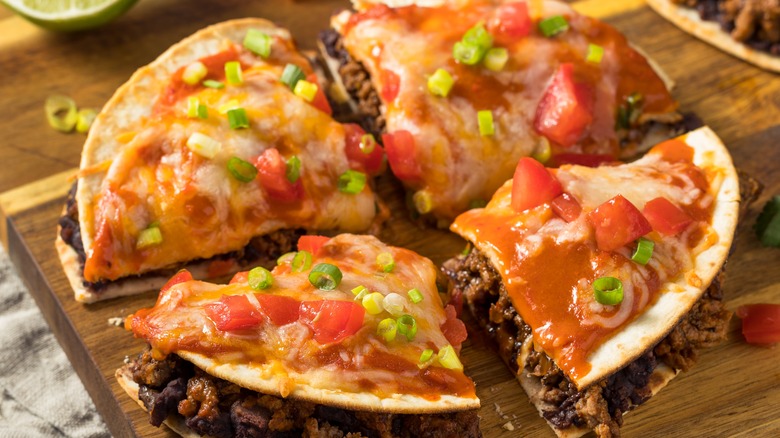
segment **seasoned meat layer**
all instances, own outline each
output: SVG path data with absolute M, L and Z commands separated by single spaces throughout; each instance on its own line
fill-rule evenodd
M 718 22 L 723 30 L 731 34 L 734 39 L 742 42 L 755 49 L 767 52 L 774 55 L 780 55 L 780 0 L 672 0 L 673 3 L 681 4 L 696 9 L 702 19 L 705 20 Z
M 518 361 L 523 344 L 532 334 L 531 329 L 515 311 L 499 274 L 484 255 L 474 248 L 470 254 L 449 260 L 443 265 L 443 271 L 451 280 L 451 297 L 456 301 L 464 299 L 478 322 L 496 342 L 500 355 L 515 374 L 525 373 L 538 379 L 541 388 L 537 394 L 529 394 L 533 398 L 539 398 L 545 405 L 542 416 L 558 429 L 573 427 L 594 429 L 599 437 L 618 436 L 623 414 L 641 404 L 650 397 L 650 377 L 659 363 L 663 362 L 675 369 L 686 370 L 696 361 L 699 349 L 713 345 L 725 338 L 725 333 L 731 314 L 723 305 L 719 278 L 714 281 L 686 317 L 655 347 L 616 373 L 580 391 L 545 353 L 531 349 L 521 371 Z
M 180 415 L 188 427 L 196 433 L 220 438 L 239 437 L 378 437 L 382 438 L 397 437 L 481 437 L 477 410 L 439 414 L 417 415 L 387 414 L 348 410 L 262 394 L 242 388 L 230 382 L 214 377 L 175 355 L 170 355 L 163 361 L 154 360 L 148 348 L 129 365 L 134 381 L 139 384 L 139 397 L 151 414 L 150 423 L 158 427 L 169 415 Z
M 186 264 L 205 262 L 213 260 L 224 260 L 235 259 L 241 266 L 256 265 L 261 265 L 269 269 L 275 266 L 278 257 L 295 249 L 298 240 L 301 235 L 305 234 L 305 230 L 299 229 L 286 229 L 253 238 L 242 250 L 220 255 L 207 259 L 201 259 L 188 262 Z M 78 207 L 75 197 L 77 185 L 74 184 L 68 194 L 66 201 L 66 210 L 64 215 L 59 218 L 58 223 L 61 227 L 60 234 L 62 240 L 76 251 L 82 270 L 86 259 L 78 216 Z M 84 286 L 98 293 L 109 284 L 122 282 L 127 279 L 119 279 L 113 282 L 103 281 L 95 283 L 84 281 Z M 171 277 L 181 267 L 177 266 L 152 273 Z

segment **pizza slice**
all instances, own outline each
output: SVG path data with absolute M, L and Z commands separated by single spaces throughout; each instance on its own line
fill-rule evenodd
M 575 437 L 594 430 L 599 437 L 618 436 L 624 414 L 650 398 L 680 371 L 691 368 L 700 350 L 723 340 L 731 314 L 722 303 L 722 274 L 736 228 L 740 198 L 738 178 L 727 150 L 709 128 L 701 128 L 682 137 L 658 144 L 637 162 L 587 167 L 569 164 L 553 170 L 525 157 L 519 161 L 514 178 L 501 187 L 486 207 L 463 213 L 450 228 L 473 244 L 472 253 L 447 261 L 444 269 L 452 281 L 453 300 L 464 302 L 497 344 L 502 357 L 516 375 L 531 400 L 559 437 Z
M 62 219 L 56 246 L 78 301 L 91 302 L 158 288 L 185 263 L 198 278 L 226 275 L 250 265 L 272 263 L 278 256 L 291 250 L 298 236 L 312 230 L 367 231 L 381 220 L 371 181 L 382 165 L 382 148 L 360 148 L 361 129 L 355 125 L 343 125 L 330 118 L 331 109 L 307 59 L 296 50 L 289 32 L 261 19 L 241 19 L 210 26 L 175 45 L 149 65 L 138 70 L 127 83 L 120 87 L 98 116 L 83 149 L 80 173 Z
M 429 214 L 448 224 L 458 214 L 472 207 L 483 205 L 510 176 L 519 157 L 532 156 L 555 163 L 596 163 L 633 155 L 659 141 L 680 134 L 680 114 L 666 84 L 647 59 L 629 44 L 625 37 L 609 25 L 578 13 L 568 4 L 555 1 L 503 1 L 475 0 L 452 2 L 435 1 L 397 2 L 356 2 L 357 12 L 343 12 L 332 18 L 332 30 L 322 34 L 322 44 L 339 94 L 350 98 L 366 129 L 383 141 L 391 170 L 408 187 L 418 213 Z
M 259 268 L 237 274 L 227 286 L 196 281 L 184 270 L 175 275 L 162 290 L 154 308 L 142 309 L 127 318 L 126 327 L 151 347 L 117 372 L 117 378 L 128 394 L 150 412 L 152 425 L 159 426 L 163 421 L 181 435 L 222 437 L 243 436 L 380 436 L 480 437 L 477 411 L 480 406 L 473 383 L 465 374 L 457 352 L 468 334 L 451 305 L 444 309 L 436 287 L 437 270 L 431 261 L 408 250 L 388 246 L 373 237 L 344 234 L 333 238 L 307 236 L 301 239 L 298 252 L 284 256 L 272 271 Z

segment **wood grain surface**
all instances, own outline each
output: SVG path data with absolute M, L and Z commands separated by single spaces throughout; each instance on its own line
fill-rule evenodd
M 6 12 L 0 12 L 0 107 L 5 110 L 0 122 L 0 214 L 0 235 L 18 269 L 114 436 L 173 436 L 169 431 L 149 426 L 147 416 L 121 390 L 112 377 L 125 358 L 141 349 L 142 343 L 107 321 L 154 303 L 154 293 L 86 306 L 75 302 L 54 250 L 55 229 L 72 173 L 77 169 L 84 135 L 63 135 L 48 128 L 42 111 L 44 99 L 52 93 L 70 94 L 80 106 L 100 107 L 135 69 L 149 62 L 170 45 L 206 25 L 231 18 L 254 16 L 269 18 L 292 30 L 302 48 L 313 49 L 317 31 L 326 27 L 330 13 L 349 4 L 345 1 L 273 1 L 259 2 L 204 0 L 193 2 L 158 0 L 141 2 L 126 15 L 102 30 L 66 35 L 50 34 Z M 579 2 L 578 7 L 595 15 L 604 16 L 661 65 L 677 84 L 674 94 L 684 111 L 695 112 L 718 133 L 731 150 L 736 165 L 767 185 L 759 204 L 780 191 L 780 77 L 749 66 L 685 34 L 650 11 L 640 0 L 589 1 Z M 697 437 L 780 436 L 780 416 L 776 415 L 780 394 L 780 350 L 747 346 L 739 333 L 739 320 L 732 320 L 728 341 L 702 354 L 699 364 L 625 419 L 624 434 L 629 437 Z M 468 373 L 475 379 L 482 402 L 481 423 L 485 437 L 550 437 L 555 436 L 530 405 L 518 384 L 496 356 L 490 344 L 476 330 L 472 330 L 462 356 Z M 747 220 L 740 225 L 736 244 L 728 266 L 725 293 L 731 309 L 745 303 L 780 302 L 780 250 L 761 247 L 750 228 L 760 207 L 753 205 Z M 398 186 L 386 177 L 380 181 L 380 192 L 389 198 L 395 214 L 380 237 L 391 244 L 408 247 L 440 263 L 462 250 L 463 241 L 446 231 L 419 228 L 407 220 Z M 503 428 L 511 422 L 514 432 Z

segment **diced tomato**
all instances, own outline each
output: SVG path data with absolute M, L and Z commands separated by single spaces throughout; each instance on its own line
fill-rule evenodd
M 363 325 L 365 309 L 361 306 L 351 301 L 323 300 L 319 301 L 305 301 L 300 304 L 300 320 L 314 331 L 314 338 L 318 343 L 323 344 L 339 342 L 347 337 L 356 333 Z
M 298 320 L 300 312 L 300 303 L 291 297 L 265 294 L 254 294 L 258 301 L 263 314 L 267 316 L 273 324 L 279 326 L 288 324 Z
M 693 220 L 687 213 L 667 199 L 663 197 L 658 197 L 646 203 L 644 208 L 643 213 L 652 226 L 653 229 L 665 235 L 675 235 L 685 230 Z
M 461 343 L 467 339 L 468 335 L 465 325 L 457 316 L 456 310 L 453 305 L 447 305 L 445 308 L 445 312 L 447 316 L 447 320 L 440 327 L 444 335 L 453 347 L 459 347 Z
M 293 184 L 286 178 L 286 163 L 276 148 L 266 149 L 258 158 L 255 165 L 258 170 L 258 175 L 260 183 L 272 199 L 284 202 L 293 202 L 299 200 L 303 197 L 303 187 L 300 179 Z
M 248 283 L 248 271 L 243 271 L 235 274 L 231 280 L 230 280 L 229 284 L 242 283 Z
M 219 277 L 228 274 L 233 271 L 236 264 L 234 260 L 229 259 L 227 260 L 223 260 L 215 259 L 210 262 L 207 269 L 207 274 L 209 278 Z
M 693 162 L 694 154 L 694 149 L 684 142 L 678 139 L 671 139 L 656 145 L 648 151 L 648 154 L 657 154 L 662 156 L 664 160 L 672 162 L 680 161 Z
M 575 220 L 580 216 L 582 209 L 578 201 L 571 195 L 565 192 L 560 195 L 551 201 L 552 210 L 559 216 L 567 222 L 571 222 Z
M 246 296 L 240 295 L 228 296 L 230 295 L 223 295 L 218 302 L 206 304 L 204 308 L 207 315 L 215 324 L 218 329 L 223 331 L 240 330 L 255 327 L 263 322 L 262 314 L 253 306 L 249 302 Z
M 598 248 L 603 251 L 613 251 L 634 241 L 653 230 L 650 223 L 633 204 L 621 195 L 617 195 L 588 214 L 588 219 L 594 227 Z
M 534 128 L 536 132 L 552 141 L 565 147 L 571 146 L 578 142 L 593 119 L 593 98 L 590 86 L 574 82 L 574 65 L 570 63 L 565 63 L 560 65 L 559 69 L 552 81 L 545 91 L 537 108 L 534 120 Z
M 374 149 L 371 153 L 364 153 L 360 146 L 362 138 L 366 133 L 358 124 L 344 124 L 346 135 L 346 143 L 345 147 L 348 160 L 360 167 L 368 174 L 377 174 L 381 167 L 384 151 L 380 145 L 376 143 Z
M 311 105 L 323 112 L 329 115 L 332 115 L 332 109 L 321 85 L 316 74 L 313 73 L 307 76 L 306 80 L 310 82 L 318 85 L 317 91 L 311 103 Z
M 383 100 L 387 103 L 392 102 L 397 96 L 399 91 L 400 85 L 400 79 L 398 75 L 393 72 L 385 69 L 381 71 L 381 78 L 382 86 L 380 94 Z
M 524 157 L 519 160 L 513 177 L 512 198 L 511 203 L 513 208 L 518 211 L 522 211 L 530 209 L 551 201 L 563 192 L 560 182 L 539 162 L 529 157 Z
M 187 269 L 182 269 L 176 273 L 173 277 L 169 279 L 166 283 L 161 289 L 160 294 L 166 291 L 175 285 L 181 283 L 193 280 L 193 276 Z
M 452 305 L 456 312 L 456 316 L 461 316 L 463 309 L 463 293 L 460 289 L 453 291 L 449 298 L 448 305 Z
M 507 43 L 526 36 L 530 34 L 532 26 L 532 22 L 530 16 L 528 6 L 526 2 L 512 2 L 501 5 L 497 10 L 494 17 L 488 21 L 488 30 L 497 38 L 499 42 Z
M 300 237 L 297 246 L 299 251 L 301 250 L 305 250 L 311 253 L 311 254 L 316 255 L 321 247 L 328 241 L 330 240 L 330 237 L 315 235 L 305 235 Z
M 612 155 L 604 154 L 586 154 L 565 153 L 561 154 L 555 154 L 552 158 L 552 162 L 557 167 L 566 164 L 571 164 L 592 167 L 597 167 L 606 163 L 620 163 Z
M 737 316 L 742 319 L 742 333 L 748 343 L 768 345 L 780 342 L 780 304 L 752 304 L 739 307 L 736 312 Z
M 422 175 L 422 171 L 416 157 L 417 151 L 415 140 L 411 133 L 405 130 L 399 130 L 392 133 L 382 135 L 382 139 L 384 144 L 389 164 L 394 174 L 400 179 L 406 181 L 410 181 L 419 180 Z

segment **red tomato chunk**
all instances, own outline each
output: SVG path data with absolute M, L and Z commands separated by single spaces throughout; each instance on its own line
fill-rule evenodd
M 384 153 L 382 147 L 376 142 L 373 150 L 369 153 L 364 152 L 361 148 L 361 142 L 363 137 L 366 133 L 358 124 L 344 124 L 346 139 L 345 152 L 350 163 L 370 174 L 374 174 L 378 173 L 381 167 Z
M 526 2 L 512 2 L 501 5 L 497 10 L 495 17 L 488 22 L 488 30 L 503 43 L 505 38 L 508 42 L 527 36 L 531 33 L 532 23 L 530 16 L 528 6 Z
M 325 300 L 321 301 L 305 301 L 300 304 L 300 320 L 314 331 L 314 339 L 321 344 L 333 343 L 338 342 L 356 333 L 363 325 L 365 310 L 362 306 L 350 301 Z
M 380 94 L 384 101 L 389 103 L 394 100 L 397 96 L 399 91 L 400 85 L 400 78 L 393 72 L 389 70 L 382 70 L 380 74 L 382 83 L 383 84 L 381 90 Z
M 167 281 L 165 285 L 161 288 L 160 295 L 169 289 L 173 286 L 177 284 L 193 280 L 192 274 L 186 269 L 182 269 L 175 274 L 172 278 Z
M 571 222 L 575 220 L 580 216 L 582 209 L 578 201 L 571 195 L 567 193 L 563 193 L 551 201 L 551 207 L 555 213 L 567 222 Z
M 303 187 L 299 178 L 295 183 L 291 183 L 286 176 L 286 162 L 276 148 L 266 149 L 258 158 L 255 165 L 258 170 L 258 175 L 260 183 L 270 197 L 278 201 L 287 202 L 293 202 L 299 200 L 303 197 Z
M 323 236 L 317 235 L 305 235 L 300 237 L 298 242 L 297 247 L 299 251 L 304 250 L 309 252 L 314 255 L 316 255 L 321 247 L 328 241 L 330 240 L 330 237 Z
M 561 194 L 563 191 L 561 184 L 541 163 L 531 158 L 524 157 L 519 160 L 513 177 L 512 198 L 511 204 L 514 209 L 518 211 L 522 211 L 530 209 L 551 201 Z
M 685 230 L 693 220 L 686 212 L 665 198 L 659 197 L 646 203 L 643 213 L 652 226 L 653 229 L 665 235 L 675 235 Z
M 218 329 L 224 331 L 238 330 L 251 328 L 257 326 L 263 322 L 263 317 L 259 310 L 250 304 L 246 296 L 240 295 L 231 296 L 223 295 L 218 302 L 210 303 L 204 306 L 206 314 L 215 324 Z
M 587 84 L 574 83 L 574 64 L 566 63 L 561 66 L 543 95 L 537 108 L 534 120 L 534 128 L 536 132 L 552 141 L 565 147 L 571 146 L 578 142 L 593 119 L 593 98 L 591 89 Z
M 405 130 L 399 130 L 389 134 L 384 134 L 382 137 L 386 152 L 389 164 L 394 174 L 401 180 L 410 181 L 418 180 L 422 177 L 422 172 L 416 157 L 417 153 L 416 144 L 414 138 L 410 132 Z
M 253 294 L 259 303 L 262 313 L 268 317 L 272 324 L 279 326 L 285 325 L 297 321 L 300 314 L 300 303 L 296 300 L 286 296 L 262 294 Z
M 588 219 L 594 227 L 598 248 L 603 251 L 613 251 L 634 241 L 653 230 L 650 223 L 633 204 L 621 195 L 617 195 L 588 214 Z
M 766 345 L 780 342 L 780 304 L 752 304 L 739 307 L 736 312 L 737 316 L 742 319 L 742 333 L 748 343 Z

